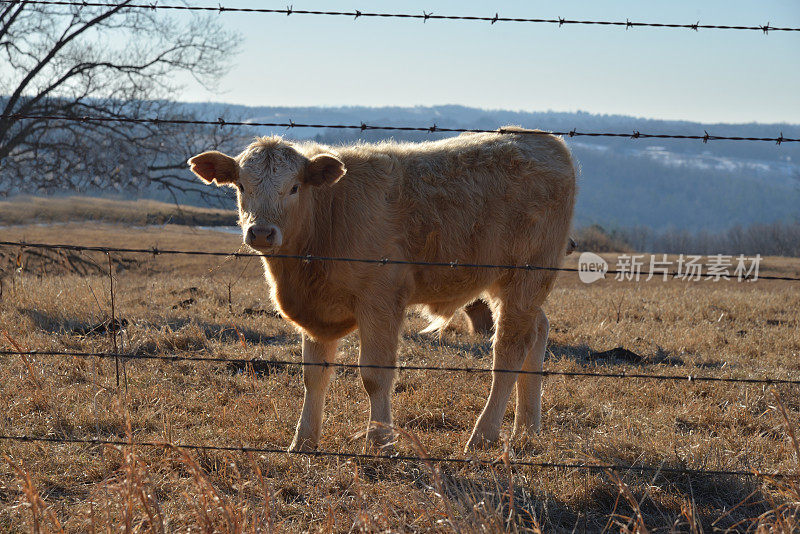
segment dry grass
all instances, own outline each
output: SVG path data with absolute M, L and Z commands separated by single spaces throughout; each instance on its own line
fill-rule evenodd
M 37 197 L 21 196 L 5 201 L 0 201 L 0 225 L 6 226 L 17 225 L 28 225 L 34 223 L 69 223 L 75 221 L 92 221 L 140 226 L 170 223 L 174 224 L 208 226 L 236 225 L 237 215 L 234 211 L 190 206 L 183 206 L 151 200 L 142 199 L 135 201 L 127 201 L 88 197 Z
M 0 442 L 0 531 L 53 531 L 224 531 L 503 531 L 631 531 L 796 530 L 800 497 L 795 482 L 661 474 L 603 473 L 527 468 L 428 465 L 424 462 L 356 462 L 333 459 L 156 449 Z M 117 390 L 113 360 L 4 357 L 0 363 L 0 384 L 4 409 L 0 415 L 0 433 L 274 447 L 288 447 L 302 400 L 302 380 L 297 368 L 243 369 L 225 365 L 128 361 Z M 548 370 L 605 369 L 747 377 L 800 377 L 800 294 L 795 283 L 600 282 L 588 287 L 565 274 L 546 305 L 551 329 Z M 797 471 L 797 448 L 786 428 L 797 425 L 800 401 L 796 388 L 552 377 L 545 381 L 543 433 L 487 451 L 484 456 L 546 461 L 597 461 L 673 467 Z M 117 256 L 115 313 L 128 321 L 120 340 L 126 352 L 216 355 L 299 359 L 299 336 L 272 312 L 258 261 L 245 259 Z M 0 346 L 60 350 L 109 350 L 109 336 L 85 334 L 110 314 L 106 257 L 99 254 L 80 254 L 88 266 L 83 277 L 72 273 L 68 261 L 23 256 L 23 271 L 13 271 L 17 251 L 7 250 L 0 310 Z M 400 453 L 458 457 L 488 391 L 488 374 L 402 372 L 393 398 Z M 93 224 L 3 229 L 3 239 L 236 251 L 238 237 L 178 227 L 138 230 Z M 439 339 L 415 334 L 425 323 L 419 315 L 410 312 L 399 355 L 400 363 L 490 366 L 489 340 L 450 330 Z M 343 369 L 331 386 L 321 448 L 333 451 L 361 451 L 368 406 L 356 373 Z M 761 272 L 800 275 L 800 261 L 767 257 Z M 621 345 L 642 356 L 639 362 L 599 360 L 591 354 Z M 358 337 L 350 336 L 341 342 L 340 361 L 356 362 Z M 514 411 L 509 406 L 505 429 L 509 430 Z

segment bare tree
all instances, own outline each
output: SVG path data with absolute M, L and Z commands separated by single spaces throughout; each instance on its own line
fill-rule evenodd
M 186 107 L 171 101 L 181 88 L 176 80 L 188 74 L 208 88 L 224 73 L 237 46 L 238 36 L 222 28 L 214 15 L 170 18 L 161 11 L 128 7 L 131 0 L 105 6 L 67 5 L 41 5 L 22 2 L 0 3 L 0 96 L 0 142 L 0 194 L 57 189 L 137 188 L 154 183 L 180 189 L 186 185 L 173 171 L 192 154 L 179 152 L 187 135 L 209 142 L 204 149 L 233 135 L 214 126 L 183 128 L 175 125 L 23 118 L 27 116 L 68 117 L 191 119 Z
M 182 199 L 189 197 L 198 198 L 209 204 L 222 208 L 231 208 L 230 199 L 236 196 L 229 188 L 210 188 L 201 184 L 192 173 L 188 172 L 186 162 L 188 158 L 204 151 L 215 149 L 225 152 L 236 152 L 251 141 L 252 132 L 243 131 L 232 126 L 185 124 L 171 129 L 167 132 L 162 132 L 158 139 L 158 146 L 148 151 L 147 167 L 148 183 L 169 193 L 176 204 L 180 204 Z M 229 117 L 240 120 L 238 116 L 225 113 Z

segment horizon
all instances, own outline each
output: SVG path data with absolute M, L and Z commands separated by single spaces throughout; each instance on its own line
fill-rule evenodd
M 181 100 L 174 100 L 174 102 L 183 104 L 243 107 L 247 108 L 296 109 L 335 109 L 339 110 L 350 109 L 365 109 L 374 110 L 395 108 L 396 109 L 405 109 L 459 107 L 474 110 L 489 112 L 501 112 L 527 114 L 583 114 L 598 117 L 610 117 L 631 118 L 639 120 L 669 122 L 684 122 L 713 125 L 745 126 L 751 124 L 768 126 L 773 125 L 784 125 L 794 127 L 800 127 L 800 122 L 764 122 L 754 121 L 732 122 L 713 122 L 684 119 L 678 119 L 617 113 L 594 112 L 581 109 L 571 111 L 551 109 L 521 109 L 497 107 L 487 107 L 473 106 L 455 103 L 440 104 L 392 105 L 362 105 L 356 104 L 334 105 L 288 105 L 272 104 L 268 105 L 252 104 L 246 104 L 209 100 L 203 101 Z

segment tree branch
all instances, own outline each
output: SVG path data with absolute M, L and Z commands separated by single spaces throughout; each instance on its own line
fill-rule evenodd
M 96 25 L 117 13 L 132 1 L 130 0 L 124 0 L 121 4 L 83 24 L 80 28 L 69 34 L 70 27 L 67 28 L 56 43 L 46 55 L 25 77 L 19 84 L 18 87 L 11 96 L 1 115 L 9 115 L 22 94 L 30 83 L 36 76 L 40 72 L 48 65 L 65 46 L 84 33 Z M 0 129 L 0 138 L 4 132 Z

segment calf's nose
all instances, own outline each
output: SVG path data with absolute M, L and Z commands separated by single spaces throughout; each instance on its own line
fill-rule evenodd
M 275 225 L 251 225 L 247 230 L 245 236 L 245 244 L 257 249 L 261 249 L 277 247 L 282 244 L 282 238 L 280 230 Z

